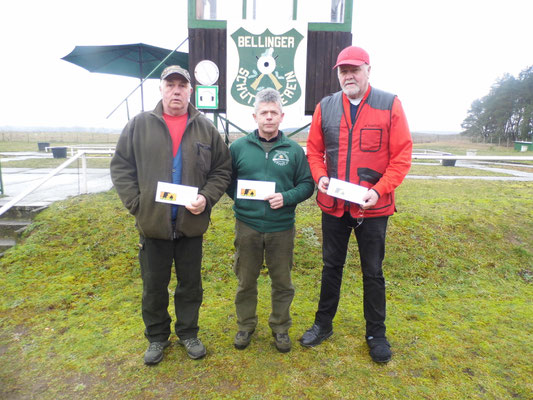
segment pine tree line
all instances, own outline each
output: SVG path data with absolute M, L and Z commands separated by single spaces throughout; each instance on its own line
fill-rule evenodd
M 514 141 L 531 141 L 533 134 L 533 65 L 520 72 L 517 78 L 507 74 L 493 85 L 489 94 L 473 102 L 467 116 L 461 125 L 464 130 L 463 134 L 476 138 L 483 142 L 498 143 L 506 142 L 509 146 Z

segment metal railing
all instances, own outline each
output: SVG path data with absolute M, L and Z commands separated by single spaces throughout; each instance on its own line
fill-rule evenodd
M 111 150 L 86 150 L 78 151 L 76 155 L 75 155 L 53 170 L 34 185 L 29 187 L 0 208 L 0 216 L 7 212 L 12 207 L 49 180 L 67 167 L 75 161 L 81 158 L 82 164 L 82 169 L 80 190 L 82 195 L 88 193 L 87 180 L 87 163 L 86 158 L 87 154 L 113 154 L 115 150 L 109 149 Z
M 500 156 L 496 155 L 492 156 L 454 155 L 450 154 L 450 153 L 438 155 L 431 154 L 424 154 L 412 153 L 412 160 L 418 159 L 437 160 L 464 160 L 487 161 L 533 161 L 533 156 Z
M 2 175 L 1 161 L 0 163 L 0 194 L 3 195 L 4 193 L 4 189 Z

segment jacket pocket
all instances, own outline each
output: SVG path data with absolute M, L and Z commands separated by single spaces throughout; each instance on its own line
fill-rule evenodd
M 320 208 L 326 211 L 329 210 L 335 210 L 337 206 L 337 202 L 336 198 L 323 193 L 319 191 L 317 193 L 316 201 Z
M 379 172 L 371 169 L 370 168 L 360 167 L 361 168 L 357 168 L 357 173 L 359 180 L 359 184 L 366 187 L 370 188 L 376 184 L 380 180 L 383 175 Z
M 392 194 L 388 193 L 381 196 L 380 197 L 378 201 L 374 206 L 370 208 L 365 211 L 365 215 L 369 216 L 373 216 L 375 214 L 379 215 L 383 215 L 384 211 L 388 208 L 392 207 L 394 198 Z M 391 209 L 389 214 L 392 214 L 393 209 Z
M 211 165 L 211 146 L 203 143 L 197 142 L 196 145 L 197 156 L 196 163 L 197 168 L 205 175 L 210 171 Z
M 381 149 L 382 139 L 383 134 L 382 129 L 361 129 L 360 134 L 360 147 L 361 151 L 366 152 L 376 152 Z
M 128 209 L 131 215 L 136 216 L 138 213 L 140 206 L 140 194 L 130 201 L 130 202 L 127 206 Z
M 179 229 L 184 236 L 189 237 L 195 237 L 203 235 L 207 230 L 209 225 L 210 219 L 210 211 L 206 210 L 202 213 L 198 215 L 194 215 L 186 210 L 183 215 L 183 219 Z

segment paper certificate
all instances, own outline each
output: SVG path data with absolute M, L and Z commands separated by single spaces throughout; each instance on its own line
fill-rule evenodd
M 158 182 L 156 193 L 155 201 L 158 202 L 167 203 L 177 205 L 190 205 L 192 201 L 196 200 L 198 191 L 197 187 L 186 186 L 182 185 L 173 184 L 165 182 Z
M 360 204 L 364 204 L 363 196 L 367 193 L 368 189 L 362 186 L 354 184 L 334 178 L 330 178 L 327 194 L 331 196 L 339 198 L 354 203 Z
M 263 200 L 267 196 L 275 193 L 275 182 L 267 181 L 243 180 L 238 179 L 237 184 L 237 198 L 240 199 L 259 200 Z

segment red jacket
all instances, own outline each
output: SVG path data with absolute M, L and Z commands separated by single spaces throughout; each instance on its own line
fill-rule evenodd
M 395 212 L 394 190 L 403 180 L 411 166 L 412 141 L 406 118 L 399 100 L 396 96 L 370 87 L 360 103 L 353 126 L 350 115 L 350 104 L 348 98 L 341 91 L 326 97 L 316 106 L 307 143 L 307 155 L 313 177 L 317 183 L 322 176 L 332 177 L 374 189 L 380 195 L 377 204 L 364 212 L 364 217 L 374 217 L 391 215 Z M 359 217 L 361 209 L 359 205 L 326 195 L 318 191 L 317 203 L 324 212 L 339 217 L 349 208 L 351 215 L 355 218 Z

